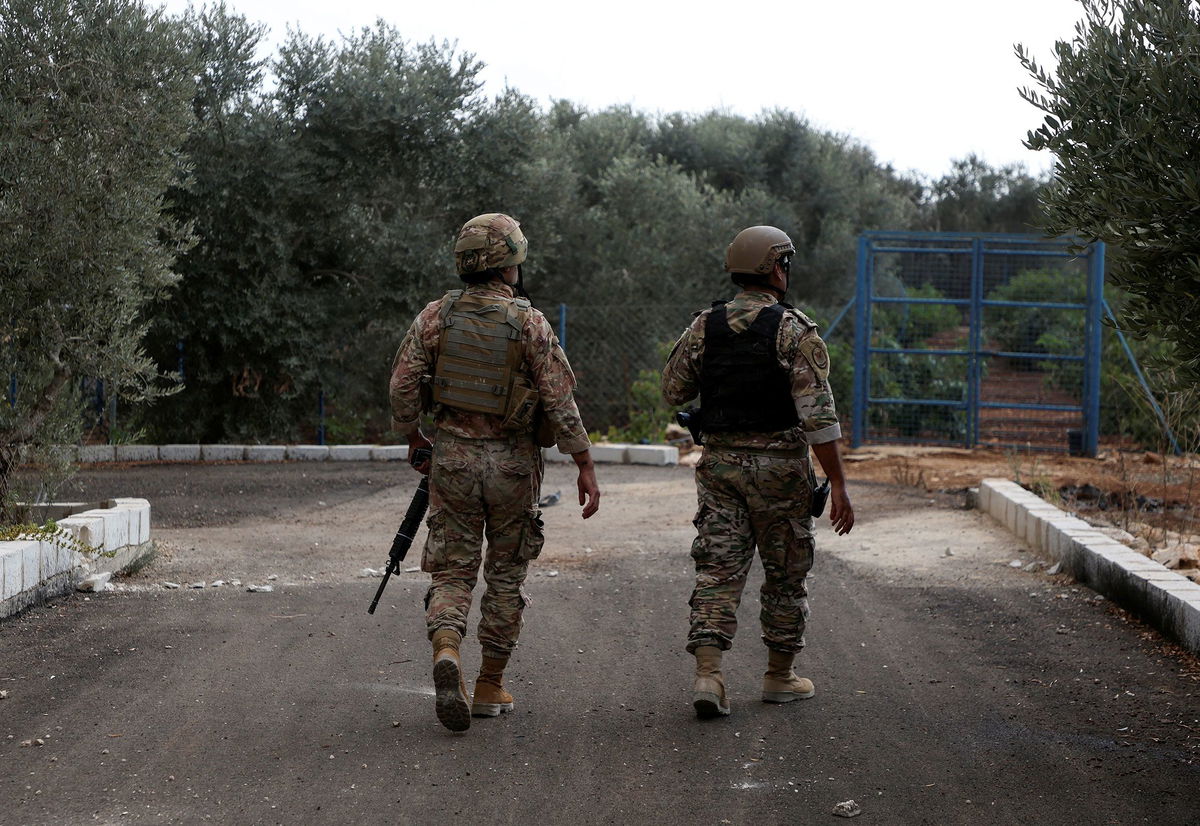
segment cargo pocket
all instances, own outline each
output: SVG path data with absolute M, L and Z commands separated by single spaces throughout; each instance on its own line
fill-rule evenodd
M 712 558 L 710 547 L 710 541 L 709 530 L 705 530 L 716 513 L 714 508 L 706 502 L 702 502 L 699 506 L 697 512 L 692 521 L 697 531 L 697 535 L 693 541 L 691 553 L 692 559 L 697 562 L 703 562 Z
M 533 509 L 528 512 L 526 523 L 522 532 L 521 545 L 518 551 L 517 560 L 526 562 L 537 558 L 541 553 L 544 543 L 544 526 L 540 510 Z
M 427 573 L 431 573 L 443 569 L 446 557 L 446 515 L 444 510 L 439 508 L 431 512 L 427 520 L 428 534 L 422 555 L 421 570 Z
M 435 454 L 431 474 L 431 483 L 442 500 L 448 503 L 461 502 L 471 498 L 474 486 L 474 480 L 467 461 L 457 458 L 440 458 Z
M 812 533 L 812 518 L 800 519 L 793 518 L 788 520 L 791 531 L 785 557 L 786 574 L 789 580 L 802 580 L 810 571 L 814 563 L 815 542 Z

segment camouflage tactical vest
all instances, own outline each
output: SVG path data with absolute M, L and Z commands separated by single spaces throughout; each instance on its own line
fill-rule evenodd
M 505 429 L 522 430 L 532 428 L 538 397 L 521 369 L 524 358 L 522 331 L 531 306 L 528 300 L 475 295 L 459 290 L 449 291 L 440 312 L 442 327 L 432 385 L 432 402 L 458 410 L 501 416 Z

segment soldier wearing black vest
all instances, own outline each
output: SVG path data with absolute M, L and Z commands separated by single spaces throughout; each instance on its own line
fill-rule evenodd
M 836 533 L 847 534 L 854 522 L 837 445 L 841 432 L 828 380 L 829 356 L 813 322 L 798 310 L 782 302 L 788 287 L 790 259 L 795 250 L 788 235 L 775 227 L 757 226 L 741 231 L 727 249 L 725 269 L 742 289 L 730 302 L 720 301 L 700 313 L 676 344 L 663 371 L 662 387 L 665 400 L 676 406 L 700 396 L 700 422 L 707 445 L 696 470 L 699 507 L 694 522 L 698 532 L 691 551 L 698 577 L 691 599 L 691 627 L 686 648 L 697 657 L 693 704 L 699 717 L 727 715 L 730 709 L 721 668 L 721 653 L 731 647 L 736 628 L 736 613 L 756 546 L 764 568 L 760 621 L 769 659 L 761 699 L 778 703 L 814 696 L 814 685 L 793 672 L 794 657 L 802 649 L 808 611 L 806 577 L 813 563 L 812 509 L 816 479 L 808 450 L 815 454 L 830 483 L 830 517 Z

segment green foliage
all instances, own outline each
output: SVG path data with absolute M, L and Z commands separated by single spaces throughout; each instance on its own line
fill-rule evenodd
M 990 307 L 985 310 L 985 337 L 1001 351 L 1031 353 L 1082 354 L 1084 346 L 1084 314 L 1083 310 L 1040 307 Z M 1074 303 L 1081 304 L 1086 301 L 1087 284 L 1082 274 L 1045 270 L 1032 270 L 1022 272 L 990 292 L 986 298 L 997 301 Z
M 163 193 L 184 175 L 180 150 L 192 121 L 193 66 L 178 24 L 129 0 L 0 0 L 0 177 L 0 326 L 0 375 L 16 377 L 18 394 L 14 405 L 0 405 L 0 520 L 11 506 L 10 477 L 18 456 L 33 462 L 54 445 L 75 442 L 81 427 L 75 380 L 99 376 L 134 399 L 153 396 L 164 390 L 142 343 L 148 324 L 143 309 L 173 285 L 172 260 L 189 242 L 181 222 L 165 213 Z
M 1084 238 L 1102 240 L 1112 245 L 1111 281 L 1129 292 L 1122 323 L 1131 329 L 1171 342 L 1179 378 L 1189 383 L 1200 379 L 1200 331 L 1194 321 L 1200 314 L 1200 261 L 1195 243 L 1200 234 L 1200 167 L 1196 163 L 1200 144 L 1200 6 L 1183 0 L 1149 3 L 1132 0 L 1081 0 L 1085 13 L 1072 39 L 1055 44 L 1057 67 L 1053 72 L 1036 63 L 1021 46 L 1017 48 L 1018 58 L 1037 84 L 1021 94 L 1046 114 L 1042 125 L 1028 135 L 1026 146 L 1056 155 L 1055 178 L 1043 195 L 1045 229 L 1053 234 L 1076 233 Z
M 886 346 L 898 346 L 906 348 L 920 348 L 942 333 L 956 329 L 963 321 L 962 312 L 957 305 L 947 304 L 907 303 L 893 304 L 875 304 L 872 314 L 872 325 L 877 335 L 897 343 Z M 927 283 L 915 288 L 905 289 L 900 286 L 898 297 L 939 300 L 946 297 L 933 284 Z

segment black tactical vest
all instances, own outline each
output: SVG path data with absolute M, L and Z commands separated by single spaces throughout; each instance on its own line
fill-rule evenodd
M 799 424 L 791 389 L 789 373 L 778 364 L 776 348 L 777 331 L 788 305 L 779 303 L 762 307 L 750 327 L 741 333 L 734 333 L 728 323 L 725 302 L 716 302 L 706 320 L 703 359 L 700 380 L 702 426 L 706 432 L 758 432 L 771 433 L 786 430 Z

